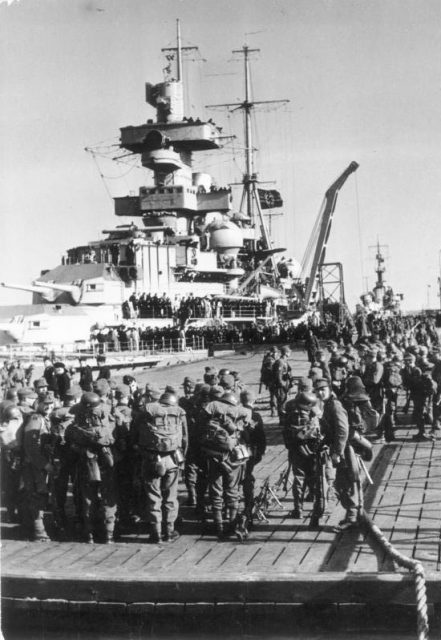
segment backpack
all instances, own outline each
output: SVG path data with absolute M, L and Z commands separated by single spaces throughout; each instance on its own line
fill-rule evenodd
M 226 454 L 233 450 L 236 444 L 236 439 L 227 432 L 220 424 L 218 420 L 212 418 L 208 423 L 201 431 L 199 441 L 199 443 L 205 454 L 209 456 L 217 456 L 220 454 Z
M 267 353 L 264 357 L 262 364 L 261 373 L 261 380 L 264 385 L 267 386 L 269 385 L 272 379 L 272 373 L 273 369 L 274 359 L 273 354 Z
M 379 422 L 379 414 L 371 405 L 368 401 L 357 403 L 352 403 L 349 405 L 345 405 L 348 415 L 350 429 L 359 431 L 361 433 L 369 433 L 375 431 Z
M 396 388 L 401 386 L 403 381 L 400 372 L 399 368 L 395 366 L 392 366 L 385 369 L 383 377 L 383 382 L 386 387 Z
M 171 453 L 180 447 L 182 443 L 182 429 L 179 416 L 174 413 L 169 414 L 165 408 L 161 407 L 163 411 L 154 412 L 148 415 L 147 419 L 140 430 L 139 444 L 147 449 L 161 453 Z

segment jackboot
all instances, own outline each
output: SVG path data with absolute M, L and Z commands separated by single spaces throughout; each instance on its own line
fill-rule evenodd
M 153 544 L 157 544 L 161 542 L 161 525 L 156 524 L 152 524 L 151 526 L 150 524 L 150 534 L 148 539 L 148 543 Z
M 173 523 L 167 523 L 165 532 L 164 537 L 164 541 L 169 542 L 175 542 L 180 536 L 179 532 L 177 532 L 174 528 L 174 527 Z
M 215 532 L 219 540 L 223 539 L 224 535 L 224 528 L 223 524 L 222 511 L 220 510 L 214 510 L 213 513 L 213 519 L 215 527 Z
M 190 506 L 192 507 L 196 506 L 196 490 L 194 486 L 190 486 L 189 488 L 188 486 L 188 497 L 186 502 L 186 506 Z

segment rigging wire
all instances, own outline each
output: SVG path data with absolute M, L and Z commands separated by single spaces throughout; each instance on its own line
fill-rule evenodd
M 90 151 L 91 154 L 94 161 L 99 174 L 103 182 L 106 191 L 111 201 L 113 201 L 113 198 L 107 185 L 103 174 L 102 173 L 97 161 L 95 155 L 93 151 Z
M 364 291 L 364 284 L 365 280 L 364 271 L 363 246 L 362 241 L 362 232 L 360 211 L 359 202 L 358 182 L 357 173 L 355 173 L 355 195 L 356 199 L 357 221 L 358 232 L 359 252 L 360 259 L 361 279 L 361 291 Z

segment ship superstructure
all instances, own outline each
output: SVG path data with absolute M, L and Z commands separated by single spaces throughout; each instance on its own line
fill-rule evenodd
M 220 150 L 228 137 L 213 121 L 185 116 L 182 74 L 182 48 L 178 20 L 176 47 L 164 50 L 175 63 L 175 69 L 169 64 L 163 81 L 156 84 L 146 83 L 146 103 L 155 108 L 156 116 L 145 123 L 121 127 L 119 146 L 124 154 L 139 158 L 143 168 L 151 172 L 151 183 L 140 187 L 138 193 L 114 198 L 114 214 L 121 219 L 129 218 L 131 222 L 103 231 L 104 238 L 68 249 L 59 266 L 45 271 L 29 286 L 7 283 L 2 286 L 32 291 L 34 304 L 26 311 L 6 318 L 1 328 L 15 342 L 50 343 L 50 333 L 58 336 L 72 306 L 81 307 L 85 320 L 80 325 L 72 314 L 71 342 L 88 341 L 85 325 L 98 323 L 113 327 L 125 320 L 158 326 L 170 324 L 175 317 L 184 322 L 178 310 L 184 300 L 194 297 L 211 301 L 211 305 L 201 305 L 200 318 L 237 322 L 271 321 L 294 304 L 300 318 L 311 310 L 309 304 L 317 287 L 317 268 L 323 259 L 338 191 L 358 165 L 353 162 L 327 191 L 317 227 L 324 230 L 311 245 L 315 250 L 312 270 L 299 279 L 300 265 L 295 259 L 275 258 L 284 248 L 273 247 L 262 210 L 281 206 L 283 202 L 278 191 L 260 189 L 254 165 L 250 118 L 254 106 L 260 104 L 251 98 L 249 90 L 249 56 L 253 50 L 244 45 L 240 51 L 244 58 L 245 96 L 241 103 L 217 105 L 244 111 L 245 135 L 245 170 L 242 181 L 243 191 L 239 210 L 234 210 L 231 185 L 218 187 L 210 175 L 193 169 L 194 154 Z M 159 314 L 139 313 L 138 301 L 147 297 L 162 309 Z

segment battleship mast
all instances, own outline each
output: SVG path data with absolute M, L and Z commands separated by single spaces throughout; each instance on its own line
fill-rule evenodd
M 245 172 L 241 183 L 243 188 L 240 206 L 240 210 L 245 211 L 253 226 L 257 216 L 261 229 L 261 234 L 265 245 L 264 249 L 272 250 L 271 242 L 266 223 L 263 216 L 257 186 L 259 182 L 254 167 L 254 152 L 257 150 L 253 147 L 251 120 L 253 111 L 256 106 L 266 104 L 284 104 L 290 101 L 288 99 L 255 101 L 250 97 L 250 55 L 261 50 L 248 47 L 245 43 L 241 48 L 232 52 L 243 55 L 244 65 L 244 101 L 237 103 L 226 103 L 211 105 L 206 105 L 207 108 L 214 107 L 225 107 L 234 110 L 242 109 L 244 113 L 245 160 Z M 275 269 L 275 263 L 274 258 L 272 255 L 273 268 Z M 254 245 L 254 249 L 258 248 Z

